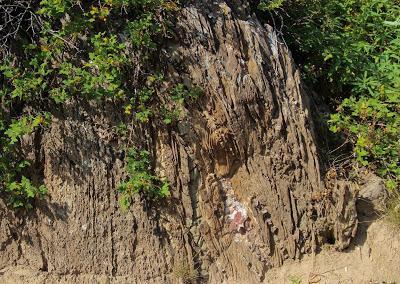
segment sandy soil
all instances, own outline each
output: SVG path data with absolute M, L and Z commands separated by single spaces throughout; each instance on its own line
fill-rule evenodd
M 340 252 L 334 251 L 327 246 L 319 253 L 315 257 L 311 256 L 307 256 L 300 261 L 287 263 L 282 267 L 268 271 L 265 283 L 272 283 L 311 284 L 318 283 L 322 284 L 367 283 L 380 283 L 378 284 L 400 283 L 400 230 L 382 220 L 371 222 L 366 221 L 362 222 L 355 240 L 351 247 L 346 252 Z

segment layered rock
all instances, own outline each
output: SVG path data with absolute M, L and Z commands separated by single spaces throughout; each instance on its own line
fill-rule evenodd
M 135 134 L 131 139 L 142 141 L 152 153 L 157 173 L 169 179 L 172 187 L 172 197 L 163 201 L 151 201 L 138 197 L 129 212 L 122 212 L 118 206 L 117 184 L 124 178 L 124 156 L 114 130 L 121 118 L 118 105 L 73 101 L 55 112 L 49 130 L 26 139 L 26 151 L 37 164 L 38 176 L 42 175 L 49 192 L 47 199 L 38 203 L 36 209 L 28 214 L 12 212 L 1 202 L 0 219 L 0 268 L 21 265 L 53 274 L 68 275 L 106 275 L 117 282 L 140 283 L 146 282 L 175 283 L 178 279 L 214 283 L 229 281 L 252 283 L 262 282 L 269 268 L 280 265 L 287 259 L 297 259 L 303 254 L 315 252 L 323 242 L 335 243 L 340 250 L 348 245 L 357 225 L 353 190 L 346 184 L 336 181 L 324 183 L 308 96 L 289 52 L 270 27 L 261 25 L 244 4 L 234 0 L 223 2 L 199 1 L 182 9 L 176 25 L 176 39 L 167 45 L 165 57 L 169 79 L 198 85 L 205 91 L 201 98 L 187 107 L 186 114 L 174 128 L 152 124 L 144 126 L 130 125 Z M 191 273 L 182 273 L 182 266 Z

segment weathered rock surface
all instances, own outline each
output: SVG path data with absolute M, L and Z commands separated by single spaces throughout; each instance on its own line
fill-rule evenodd
M 358 214 L 364 217 L 377 217 L 383 212 L 384 212 L 387 205 L 388 197 L 388 192 L 387 192 L 384 184 L 384 180 L 373 174 L 370 174 L 364 178 L 363 184 L 359 192 L 359 196 L 357 202 L 357 208 Z
M 114 132 L 119 119 L 118 106 L 89 104 L 77 101 L 55 112 L 52 124 L 47 131 L 27 140 L 27 152 L 36 163 L 39 179 L 42 174 L 50 195 L 31 214 L 13 213 L 0 202 L 0 267 L 26 266 L 34 270 L 64 275 L 73 283 L 76 275 L 104 275 L 99 278 L 123 283 L 176 282 L 181 276 L 173 272 L 184 262 L 189 269 L 198 271 L 197 281 L 213 283 L 228 281 L 255 283 L 262 281 L 270 268 L 281 265 L 287 259 L 294 259 L 316 250 L 324 242 L 334 243 L 339 249 L 345 248 L 354 234 L 357 224 L 354 201 L 355 193 L 348 185 L 334 181 L 327 186 L 322 175 L 308 98 L 287 48 L 279 42 L 272 28 L 262 26 L 249 12 L 245 2 L 233 1 L 199 1 L 181 10 L 176 28 L 178 39 L 166 49 L 170 77 L 194 83 L 204 90 L 204 96 L 188 108 L 186 117 L 174 128 L 154 126 L 136 127 L 134 140 L 142 141 L 154 155 L 157 172 L 171 181 L 173 196 L 164 202 L 146 202 L 138 197 L 130 212 L 124 213 L 119 210 L 116 186 L 124 177 L 123 156 Z M 34 152 L 29 146 L 35 141 Z

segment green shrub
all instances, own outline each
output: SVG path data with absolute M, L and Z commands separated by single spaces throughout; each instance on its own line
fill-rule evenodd
M 127 150 L 126 165 L 125 167 L 128 174 L 128 180 L 120 184 L 118 188 L 119 192 L 121 193 L 119 201 L 121 208 L 127 210 L 131 205 L 133 196 L 140 193 L 144 193 L 147 196 L 154 198 L 161 198 L 170 196 L 169 185 L 168 181 L 159 178 L 149 173 L 150 165 L 149 152 L 142 150 L 140 151 L 135 148 L 131 148 Z
M 132 86 L 130 70 L 135 69 L 137 62 L 131 60 L 131 53 L 141 54 L 142 74 L 156 73 L 160 67 L 150 62 L 150 55 L 156 55 L 161 41 L 168 33 L 169 15 L 180 8 L 175 1 L 155 0 L 95 0 L 87 1 L 65 0 L 44 0 L 32 2 L 28 8 L 30 13 L 36 12 L 35 26 L 30 30 L 16 29 L 20 32 L 15 38 L 15 44 L 4 47 L 7 52 L 1 53 L 0 76 L 0 97 L 2 104 L 0 114 L 0 191 L 6 194 L 12 206 L 29 208 L 36 197 L 41 197 L 46 191 L 42 185 L 34 186 L 28 176 L 29 161 L 25 161 L 21 149 L 21 139 L 23 135 L 32 133 L 36 128 L 45 124 L 44 110 L 56 105 L 61 105 L 73 97 L 89 100 L 111 100 L 125 106 L 125 115 L 134 115 L 137 123 L 148 123 L 155 113 L 162 113 L 166 107 L 159 102 L 169 101 L 159 98 L 167 93 L 160 91 L 160 82 L 149 87 L 145 86 L 147 77 L 138 78 L 139 86 Z M 168 195 L 168 185 L 149 173 L 147 168 L 138 168 L 134 171 L 129 167 L 130 180 L 120 187 L 125 197 L 135 192 L 141 192 L 157 197 Z M 128 127 L 120 127 L 119 134 L 127 136 Z M 126 164 L 133 164 L 133 155 L 131 151 Z
M 159 34 L 162 30 L 161 26 L 154 18 L 154 14 L 148 13 L 143 15 L 139 20 L 128 22 L 128 29 L 129 33 L 132 43 L 135 48 L 140 48 L 144 46 L 150 49 L 156 49 L 156 44 L 153 39 L 155 35 Z
M 38 187 L 34 186 L 29 179 L 22 175 L 20 182 L 14 180 L 10 182 L 6 183 L 5 192 L 9 194 L 9 202 L 13 208 L 23 207 L 28 208 L 32 208 L 32 203 L 35 198 L 41 198 L 46 194 L 47 190 L 45 186 L 41 185 Z
M 286 0 L 262 0 L 258 5 L 258 7 L 257 8 L 262 11 L 271 11 L 276 9 L 281 8 Z
M 160 74 L 154 74 L 147 77 L 146 85 L 143 89 L 137 90 L 136 94 L 132 95 L 127 103 L 124 107 L 125 113 L 129 115 L 134 114 L 135 119 L 140 122 L 144 123 L 148 122 L 151 118 L 161 118 L 164 124 L 168 125 L 179 120 L 181 116 L 183 107 L 185 103 L 189 103 L 202 95 L 202 90 L 196 86 L 189 88 L 183 84 L 179 83 L 171 87 L 166 88 L 162 85 L 165 83 L 165 78 Z M 163 97 L 163 103 L 160 105 L 157 100 L 161 97 Z
M 14 208 L 23 207 L 30 209 L 34 199 L 43 197 L 47 190 L 43 185 L 38 186 L 34 186 L 30 180 L 30 179 L 23 175 L 23 171 L 30 166 L 30 162 L 22 157 L 17 155 L 17 151 L 18 147 L 17 142 L 25 135 L 29 135 L 38 127 L 45 124 L 48 118 L 48 114 L 40 114 L 35 117 L 31 116 L 24 116 L 17 120 L 13 120 L 6 128 L 4 125 L 4 121 L 1 121 L 0 126 L 0 143 L 1 147 L 0 156 L 0 187 L 8 196 L 8 204 Z
M 40 3 L 40 9 L 36 11 L 39 14 L 55 17 L 60 17 L 72 6 L 73 2 L 72 0 L 42 0 Z
M 369 168 L 387 179 L 387 184 L 390 189 L 398 188 L 400 181 L 400 27 L 400 0 L 289 0 L 283 1 L 262 1 L 261 8 L 265 10 L 278 9 L 276 13 L 280 15 L 285 27 L 283 31 L 284 37 L 290 46 L 303 69 L 306 79 L 320 93 L 325 96 L 325 100 L 336 109 L 329 121 L 331 131 L 341 134 L 353 145 L 355 160 L 359 165 Z

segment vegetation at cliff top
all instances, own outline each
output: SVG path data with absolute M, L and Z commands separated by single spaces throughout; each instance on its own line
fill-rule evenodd
M 395 0 L 262 0 L 258 8 L 267 12 L 277 27 L 282 26 L 280 31 L 302 68 L 307 81 L 335 110 L 328 120 L 331 132 L 341 135 L 352 147 L 354 155 L 353 167 L 363 167 L 377 173 L 385 179 L 387 188 L 396 195 L 400 184 L 400 1 Z
M 151 120 L 159 120 L 166 124 L 172 124 L 178 119 L 180 106 L 201 93 L 195 88 L 190 90 L 180 82 L 168 88 L 161 87 L 164 81 L 162 67 L 151 61 L 159 51 L 160 47 L 170 33 L 170 16 L 179 9 L 177 2 L 166 0 L 111 0 L 89 1 L 63 0 L 44 0 L 35 2 L 18 0 L 2 1 L 0 12 L 2 23 L 0 34 L 1 57 L 0 72 L 0 148 L 0 193 L 5 194 L 11 206 L 30 208 L 35 198 L 42 196 L 47 192 L 41 181 L 31 179 L 34 165 L 23 150 L 24 140 L 34 133 L 39 134 L 51 118 L 51 111 L 60 107 L 71 99 L 79 99 L 103 101 L 111 101 L 121 106 L 124 114 L 138 123 L 147 123 Z M 167 196 L 169 192 L 169 185 L 150 173 L 149 153 L 143 150 L 139 155 L 133 154 L 134 145 L 126 145 L 128 181 L 120 185 L 122 196 L 121 204 L 127 206 L 133 194 L 142 193 L 160 197 Z M 139 69 L 139 75 L 131 73 Z M 169 100 L 168 106 L 164 102 Z

